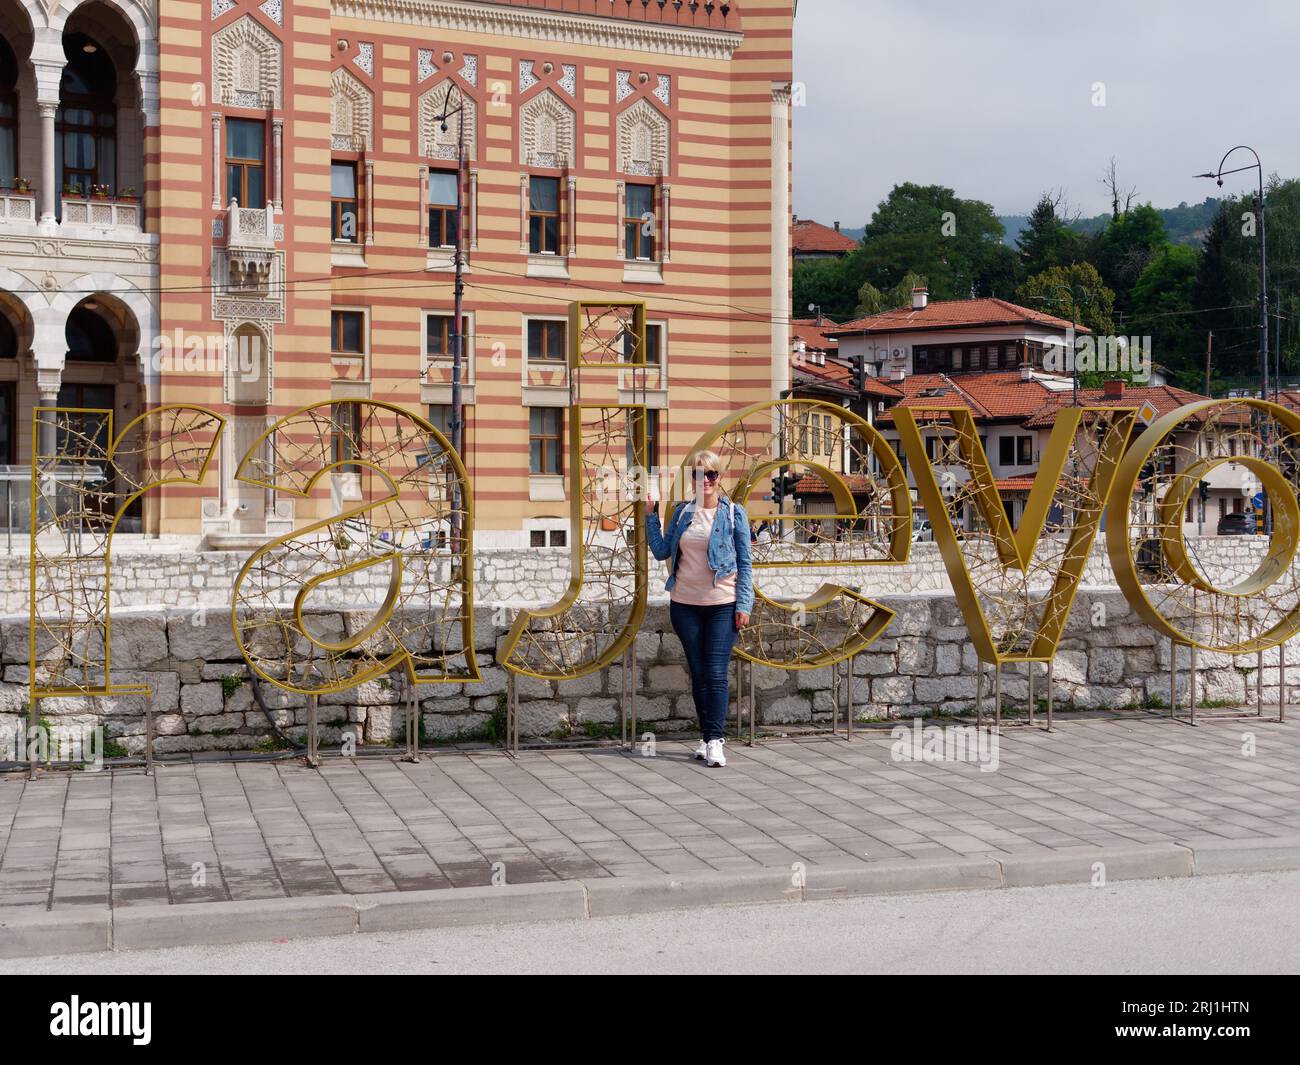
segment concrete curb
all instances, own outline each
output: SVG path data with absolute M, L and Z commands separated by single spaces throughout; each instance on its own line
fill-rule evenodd
M 620 877 L 422 891 L 281 898 L 254 901 L 110 907 L 71 906 L 50 911 L 22 910 L 7 916 L 0 907 L 0 958 L 204 945 L 429 928 L 602 917 L 728 904 L 810 901 L 871 895 L 1095 883 L 1100 875 L 1110 881 L 1300 869 L 1300 835 L 1249 840 L 1202 839 L 1179 844 L 1100 848 L 1024 856 L 885 861 L 867 865 L 816 865 L 650 877 Z

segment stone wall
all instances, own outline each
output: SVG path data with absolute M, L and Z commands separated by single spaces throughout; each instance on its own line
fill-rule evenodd
M 145 681 L 154 687 L 158 752 L 267 747 L 272 731 L 256 702 L 225 611 L 121 609 L 113 617 L 114 681 Z M 881 639 L 854 660 L 855 698 L 859 718 L 876 719 L 969 708 L 974 703 L 976 660 L 950 594 L 881 597 L 898 615 Z M 1118 708 L 1168 696 L 1168 643 L 1139 621 L 1119 592 L 1084 588 L 1078 596 L 1056 659 L 1054 695 L 1059 705 Z M 476 609 L 474 642 L 483 680 L 470 684 L 435 684 L 419 690 L 423 729 L 427 740 L 489 737 L 502 734 L 506 672 L 494 663 L 509 615 L 489 605 Z M 521 734 L 562 736 L 604 731 L 617 723 L 621 666 L 561 684 L 521 677 Z M 694 729 L 695 717 L 680 648 L 662 600 L 653 602 L 636 641 L 639 720 L 660 733 Z M 322 697 L 319 715 L 322 743 L 337 743 L 348 732 L 364 743 L 384 744 L 401 735 L 403 715 L 397 679 L 372 681 L 344 694 Z M 754 671 L 759 723 L 767 726 L 828 721 L 831 709 L 831 669 L 787 672 L 761 668 Z M 143 706 L 140 697 L 115 696 L 96 699 L 56 698 L 42 700 L 40 715 L 53 726 L 79 727 L 100 723 L 124 748 L 137 753 L 143 746 Z M 27 699 L 28 636 L 25 618 L 0 622 L 0 740 L 22 727 Z M 1200 654 L 1200 698 L 1239 701 L 1253 691 L 1256 658 Z M 273 719 L 288 735 L 301 738 L 305 728 L 305 699 L 264 686 Z M 1007 670 L 1002 684 L 1009 706 L 1026 699 L 1024 672 Z M 1276 701 L 1276 650 L 1266 657 L 1265 698 Z
M 165 603 L 177 607 L 228 608 L 234 580 L 248 557 L 244 552 L 200 552 L 181 549 L 164 541 L 147 548 L 137 541 L 113 552 L 113 602 L 116 607 L 143 607 Z M 766 594 L 785 599 L 809 594 L 827 580 L 873 596 L 951 591 L 937 547 L 931 543 L 912 544 L 910 562 L 902 565 L 845 566 L 761 571 L 757 578 Z M 568 586 L 571 554 L 566 547 L 522 550 L 491 550 L 475 552 L 475 595 L 478 603 L 549 604 L 559 600 Z M 1244 576 L 1262 556 L 1268 542 L 1264 537 L 1188 538 L 1191 552 L 1206 563 L 1212 578 L 1227 572 Z M 28 561 L 22 554 L 0 555 L 0 615 L 27 613 L 29 592 Z M 1092 548 L 1082 581 L 1086 586 L 1113 587 L 1115 583 L 1101 536 Z M 356 587 L 382 591 L 388 582 L 387 567 L 373 567 L 357 572 L 348 579 Z M 664 564 L 651 561 L 649 594 L 653 597 L 664 595 Z

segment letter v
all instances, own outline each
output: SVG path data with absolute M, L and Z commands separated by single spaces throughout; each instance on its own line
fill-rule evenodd
M 970 409 L 964 406 L 924 407 L 926 416 L 947 415 L 970 479 L 962 493 L 972 500 L 983 517 L 1000 567 L 1017 569 L 1027 580 L 1018 590 L 1022 599 L 1012 607 L 1002 635 L 992 633 L 976 584 L 967 565 L 967 556 L 948 516 L 947 505 L 926 454 L 913 409 L 895 406 L 892 415 L 916 480 L 919 500 L 930 517 L 933 533 L 975 650 L 980 659 L 993 665 L 1011 661 L 1048 661 L 1054 656 L 1137 414 L 1134 408 L 1098 407 L 1061 407 L 1037 470 L 1019 528 L 1013 530 L 1002 502 Z M 1093 441 L 1091 475 L 1077 482 L 1073 512 L 1062 516 L 1068 534 L 1039 619 L 1034 618 L 1028 583 L 1030 568 L 1072 453 L 1084 457 L 1080 439 Z M 1079 435 L 1085 414 L 1113 417 L 1097 447 L 1097 434 Z

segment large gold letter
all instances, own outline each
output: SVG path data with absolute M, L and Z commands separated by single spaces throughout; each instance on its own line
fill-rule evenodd
M 698 440 L 686 458 L 703 449 L 718 452 L 727 481 L 739 471 L 729 495 L 743 506 L 754 496 L 766 494 L 769 477 L 791 475 L 805 478 L 801 494 L 829 495 L 833 513 L 751 514 L 751 521 L 769 520 L 773 533 L 753 545 L 753 570 L 852 567 L 906 563 L 910 546 L 911 504 L 903 469 L 895 453 L 869 423 L 844 407 L 815 400 L 791 399 L 754 404 L 720 421 Z M 858 653 L 877 639 L 893 618 L 895 612 L 840 584 L 825 581 L 814 593 L 789 603 L 779 602 L 762 593 L 755 577 L 755 611 L 737 639 L 736 653 L 749 661 L 781 669 L 810 669 L 830 665 Z M 808 493 L 814 478 L 825 491 Z
M 1276 646 L 1300 631 L 1300 577 L 1294 564 L 1300 533 L 1300 418 L 1283 407 L 1257 399 L 1229 399 L 1190 404 L 1160 417 L 1140 436 L 1124 460 L 1107 526 L 1108 554 L 1120 588 L 1141 618 L 1156 630 L 1178 642 L 1230 654 L 1248 654 Z M 1253 496 L 1257 487 L 1267 494 L 1273 514 L 1273 529 L 1267 541 L 1256 537 L 1214 538 L 1204 560 L 1184 539 L 1185 508 L 1203 480 L 1207 486 Z M 1245 556 L 1237 563 L 1229 555 L 1229 546 Z M 1285 469 L 1263 457 L 1271 452 Z M 1149 583 L 1141 584 L 1140 569 Z
M 568 407 L 567 491 L 570 511 L 571 578 L 564 596 L 550 608 L 519 611 L 499 656 L 503 667 L 515 673 L 556 680 L 577 678 L 612 664 L 634 638 L 646 609 L 647 560 L 640 513 L 640 495 L 628 482 L 643 480 L 646 463 L 645 403 L 621 402 L 617 393 L 594 403 L 581 401 L 581 389 L 636 393 L 643 385 L 624 389 L 623 375 L 647 372 L 644 303 L 574 303 L 570 306 L 567 361 L 571 401 Z M 591 380 L 582 368 L 603 367 L 620 371 L 604 380 Z
M 919 499 L 925 509 L 976 653 L 984 662 L 1050 661 L 1055 653 L 1135 419 L 1134 410 L 1105 407 L 1061 407 L 1039 463 L 1019 527 L 1013 531 L 991 471 L 971 411 L 965 406 L 922 407 L 937 433 L 936 464 L 944 468 L 942 488 L 927 457 L 914 409 L 896 406 L 892 416 L 914 472 Z M 983 517 L 984 526 L 958 532 L 956 528 L 968 503 Z
M 29 679 L 33 710 L 37 699 L 53 695 L 149 694 L 147 684 L 112 684 L 111 675 L 110 573 L 112 536 L 131 504 L 148 490 L 170 484 L 201 484 L 215 451 L 225 422 L 220 415 L 201 407 L 168 404 L 140 415 L 113 437 L 113 411 L 102 408 L 34 408 L 30 541 L 31 553 Z
M 358 504 L 263 546 L 250 557 L 235 581 L 232 615 L 235 637 L 249 665 L 264 679 L 286 690 L 307 694 L 342 691 L 403 664 L 413 684 L 479 680 L 473 644 L 472 593 L 472 502 L 466 469 L 443 435 L 428 422 L 390 403 L 352 399 L 308 406 L 281 419 L 251 447 L 237 471 L 239 481 L 305 498 L 328 472 L 333 498 Z M 343 618 L 343 631 L 312 630 L 304 613 L 312 596 L 326 596 L 328 582 L 334 582 L 338 597 L 326 610 Z M 388 567 L 382 602 L 356 603 L 365 593 L 365 570 Z M 359 605 L 370 619 L 363 624 L 350 622 Z

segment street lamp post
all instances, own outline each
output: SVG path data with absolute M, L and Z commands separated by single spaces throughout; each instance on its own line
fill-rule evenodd
M 464 213 L 463 195 L 465 154 L 464 147 L 464 119 L 465 111 L 463 94 L 455 84 L 449 81 L 440 118 L 440 129 L 447 132 L 449 117 L 458 116 L 456 188 L 456 218 L 454 248 L 454 308 L 450 334 L 452 350 L 452 394 L 450 428 L 450 443 L 454 452 L 463 458 L 463 412 L 462 389 L 463 345 L 462 325 L 464 285 L 463 281 Z M 460 532 L 460 505 L 458 484 L 452 483 L 453 502 L 451 528 L 452 551 L 459 550 Z M 457 106 L 452 107 L 453 91 L 457 97 Z
M 1262 164 L 1257 152 L 1251 146 L 1239 145 L 1227 150 L 1216 171 L 1195 175 L 1196 177 L 1214 179 L 1219 187 L 1223 187 L 1223 177 L 1256 168 L 1258 177 L 1257 217 L 1259 236 L 1259 351 L 1260 399 L 1267 401 L 1269 397 L 1268 306 L 1267 293 L 1267 246 L 1264 190 Z M 1251 153 L 1256 161 L 1252 164 L 1226 171 L 1223 168 L 1229 156 L 1238 150 L 1245 150 Z M 1263 502 L 1263 521 L 1265 534 L 1271 532 L 1271 509 L 1266 491 Z
M 1223 157 L 1217 170 L 1197 175 L 1195 177 L 1214 179 L 1221 188 L 1225 176 L 1254 169 L 1258 172 L 1258 196 L 1257 203 L 1259 238 L 1259 336 L 1260 392 L 1261 398 L 1267 400 L 1269 376 L 1268 326 L 1267 273 L 1267 244 L 1263 176 L 1262 165 L 1256 151 L 1248 145 L 1239 145 L 1230 149 Z M 1256 158 L 1253 164 L 1225 171 L 1223 167 L 1229 156 L 1240 149 L 1248 151 Z

